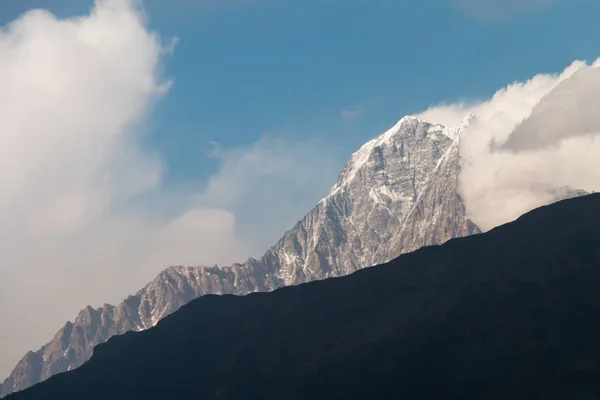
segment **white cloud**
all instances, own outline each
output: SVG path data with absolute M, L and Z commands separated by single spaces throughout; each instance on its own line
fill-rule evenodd
M 545 9 L 557 3 L 559 0 L 452 0 L 454 5 L 472 19 L 485 22 L 493 22 L 511 20 L 516 20 L 537 11 Z
M 591 66 L 577 60 L 560 74 L 553 75 L 541 74 L 524 83 L 514 83 L 499 91 L 489 100 L 469 107 L 443 105 L 439 109 L 433 108 L 420 116 L 444 119 L 455 123 L 470 110 L 477 117 L 461 135 L 461 154 L 464 162 L 460 179 L 460 189 L 470 217 L 483 229 L 488 229 L 516 218 L 523 213 L 553 200 L 552 189 L 565 186 L 592 191 L 600 189 L 600 170 L 597 165 L 600 158 L 600 116 L 594 111 L 600 85 L 600 72 L 598 61 Z
M 245 201 L 261 202 L 262 212 L 280 209 L 273 203 L 297 201 L 295 185 L 303 185 L 296 208 L 299 213 L 321 188 L 310 184 L 307 176 L 329 165 L 311 143 L 269 143 L 262 141 L 250 148 L 221 150 L 216 153 L 223 168 L 206 188 L 192 187 L 167 190 L 163 184 L 163 166 L 157 156 L 139 147 L 140 136 L 155 103 L 169 90 L 170 82 L 160 75 L 162 60 L 173 48 L 146 27 L 143 12 L 133 0 L 98 0 L 88 16 L 62 20 L 41 9 L 29 12 L 0 31 L 0 205 L 0 352 L 0 376 L 6 376 L 24 353 L 45 343 L 66 320 L 71 319 L 87 304 L 116 303 L 148 282 L 161 270 L 173 264 L 226 264 L 243 260 L 261 244 L 281 229 L 283 211 L 245 240 L 239 224 L 253 221 L 243 214 Z M 261 197 L 252 185 L 260 185 L 266 195 Z
M 598 114 L 598 99 L 600 99 L 600 69 L 584 67 L 580 69 L 560 84 L 548 95 L 542 98 L 533 110 L 530 117 L 525 120 L 514 129 L 507 141 L 503 144 L 501 148 L 516 151 L 534 150 L 556 145 L 564 138 L 597 134 L 600 130 L 600 118 Z

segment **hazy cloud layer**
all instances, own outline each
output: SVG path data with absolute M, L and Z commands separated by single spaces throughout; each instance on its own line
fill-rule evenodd
M 242 205 L 260 201 L 263 209 L 290 202 L 299 213 L 310 199 L 327 190 L 306 184 L 317 167 L 330 168 L 328 163 L 312 165 L 321 154 L 312 143 L 263 142 L 249 148 L 219 150 L 216 154 L 223 170 L 205 187 L 191 186 L 165 189 L 162 178 L 164 169 L 159 158 L 138 146 L 139 138 L 154 104 L 169 91 L 170 82 L 161 75 L 161 61 L 173 49 L 170 42 L 147 30 L 142 12 L 133 0 L 99 0 L 89 15 L 62 21 L 42 10 L 29 12 L 0 31 L 0 202 L 0 354 L 0 381 L 27 350 L 39 348 L 57 329 L 87 304 L 115 303 L 141 287 L 168 265 L 225 264 L 246 259 L 256 248 L 283 228 L 274 219 L 254 236 L 241 236 L 239 221 L 248 220 Z M 256 197 L 253 182 L 273 196 Z M 305 184 L 304 198 L 298 199 L 296 186 Z
M 460 179 L 460 190 L 466 204 L 469 216 L 485 230 L 516 218 L 525 212 L 553 200 L 552 189 L 568 186 L 589 191 L 600 191 L 600 114 L 595 112 L 600 84 L 598 62 L 591 66 L 578 60 L 558 75 L 538 75 L 526 82 L 512 84 L 497 92 L 490 100 L 467 107 L 461 105 L 434 107 L 421 114 L 436 122 L 458 121 L 469 111 L 473 112 L 475 117 L 461 135 L 461 154 L 464 163 Z
M 468 16 L 473 19 L 484 22 L 496 22 L 510 20 L 517 20 L 534 12 L 545 9 L 559 2 L 559 0 L 452 0 L 455 6 L 462 11 Z

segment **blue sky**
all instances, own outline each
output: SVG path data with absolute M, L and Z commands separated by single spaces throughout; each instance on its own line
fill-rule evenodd
M 600 14 L 600 5 L 581 7 L 576 0 L 544 7 L 522 18 L 494 21 L 474 19 L 446 1 L 366 1 L 360 0 L 340 1 L 250 1 L 208 9 L 182 6 L 161 17 L 159 6 L 148 5 L 153 24 L 160 32 L 179 37 L 180 41 L 167 67 L 168 73 L 175 78 L 175 87 L 159 109 L 156 145 L 168 154 L 174 179 L 190 172 L 189 159 L 196 159 L 196 172 L 211 168 L 211 162 L 198 155 L 209 139 L 230 146 L 253 143 L 264 133 L 302 138 L 317 137 L 339 144 L 343 159 L 369 138 L 386 129 L 405 114 L 416 112 L 438 102 L 485 97 L 512 81 L 526 79 L 537 73 L 559 71 L 575 59 L 594 59 L 598 54 L 597 46 L 600 30 L 593 17 Z M 342 118 L 342 110 L 359 110 L 351 120 Z M 161 130 L 175 130 L 172 136 L 160 135 Z
M 545 72 L 559 73 L 576 59 L 595 60 L 600 54 L 600 2 L 588 0 L 302 0 L 145 0 L 149 26 L 166 46 L 174 37 L 179 40 L 168 55 L 125 0 L 106 0 L 90 15 L 90 0 L 0 0 L 0 104 L 0 318 L 8 328 L 1 330 L 0 380 L 27 350 L 38 348 L 67 320 L 88 304 L 117 303 L 143 286 L 168 265 L 226 265 L 259 256 L 324 196 L 350 155 L 364 143 L 394 125 L 404 115 L 420 112 L 435 104 L 488 99 L 500 88 Z M 489 186 L 507 162 L 484 153 L 472 171 L 486 214 L 490 196 L 514 192 L 513 176 L 537 177 L 537 169 L 564 178 L 566 172 L 548 167 L 552 157 L 515 162 L 501 191 Z M 588 160 L 568 170 L 569 184 L 585 188 L 598 181 L 597 176 L 580 172 L 596 170 L 597 152 L 576 158 Z M 521 118 L 533 105 L 523 106 L 524 89 L 518 87 L 505 97 L 517 100 L 511 118 Z M 547 81 L 531 98 L 556 84 L 556 78 L 540 78 Z M 598 97 L 582 84 L 581 99 Z M 492 109 L 503 114 L 508 109 L 501 99 Z M 555 158 L 571 165 L 572 151 Z M 28 11 L 42 6 L 56 16 Z M 562 99 L 551 101 L 560 110 Z M 573 126 L 568 117 L 561 126 Z M 165 80 L 173 83 L 165 93 Z
M 167 181 L 204 180 L 219 169 L 215 159 L 206 156 L 211 140 L 226 148 L 254 143 L 265 134 L 301 139 L 318 138 L 330 142 L 340 163 L 362 143 L 390 126 L 403 115 L 419 111 L 433 104 L 461 99 L 485 98 L 512 81 L 526 79 L 540 72 L 558 72 L 575 59 L 595 59 L 599 52 L 600 26 L 593 19 L 600 14 L 600 3 L 581 0 L 558 1 L 423 0 L 419 1 L 305 0 L 298 2 L 283 0 L 234 0 L 217 2 L 210 0 L 146 0 L 146 7 L 152 27 L 167 38 L 177 36 L 179 40 L 174 53 L 165 63 L 166 74 L 175 80 L 170 93 L 156 108 L 146 145 L 160 152 L 169 165 Z M 30 8 L 43 7 L 60 16 L 80 15 L 92 5 L 88 0 L 22 0 L 0 4 L 0 22 L 5 23 Z M 505 3 L 499 9 L 492 3 Z

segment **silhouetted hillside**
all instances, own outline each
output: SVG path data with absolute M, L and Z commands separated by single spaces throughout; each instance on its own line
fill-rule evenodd
M 424 248 L 377 267 L 361 270 L 351 275 L 247 296 L 206 296 L 189 303 L 148 331 L 117 336 L 97 347 L 91 360 L 75 371 L 61 374 L 22 392 L 6 397 L 11 400 L 78 399 L 342 399 L 404 398 L 409 399 L 600 399 L 600 194 L 565 201 L 530 212 L 518 220 L 487 233 L 451 241 L 441 246 Z

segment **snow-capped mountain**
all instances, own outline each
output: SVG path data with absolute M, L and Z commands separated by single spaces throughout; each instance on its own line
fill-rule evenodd
M 171 267 L 164 271 L 143 289 L 116 306 L 106 305 L 98 309 L 86 307 L 74 321 L 66 324 L 51 341 L 37 351 L 26 354 L 3 384 L 2 395 L 26 388 L 55 374 L 78 367 L 90 358 L 94 346 L 114 336 L 132 330 L 143 330 L 153 326 L 161 319 L 193 299 L 206 294 L 245 294 L 258 291 L 270 291 L 280 287 L 349 274 L 358 269 L 386 262 L 402 254 L 427 245 L 440 244 L 452 238 L 481 232 L 466 216 L 465 207 L 458 193 L 460 128 L 452 129 L 445 126 L 432 124 L 413 117 L 405 117 L 386 133 L 362 146 L 350 159 L 329 193 L 300 221 L 260 258 L 225 267 Z

